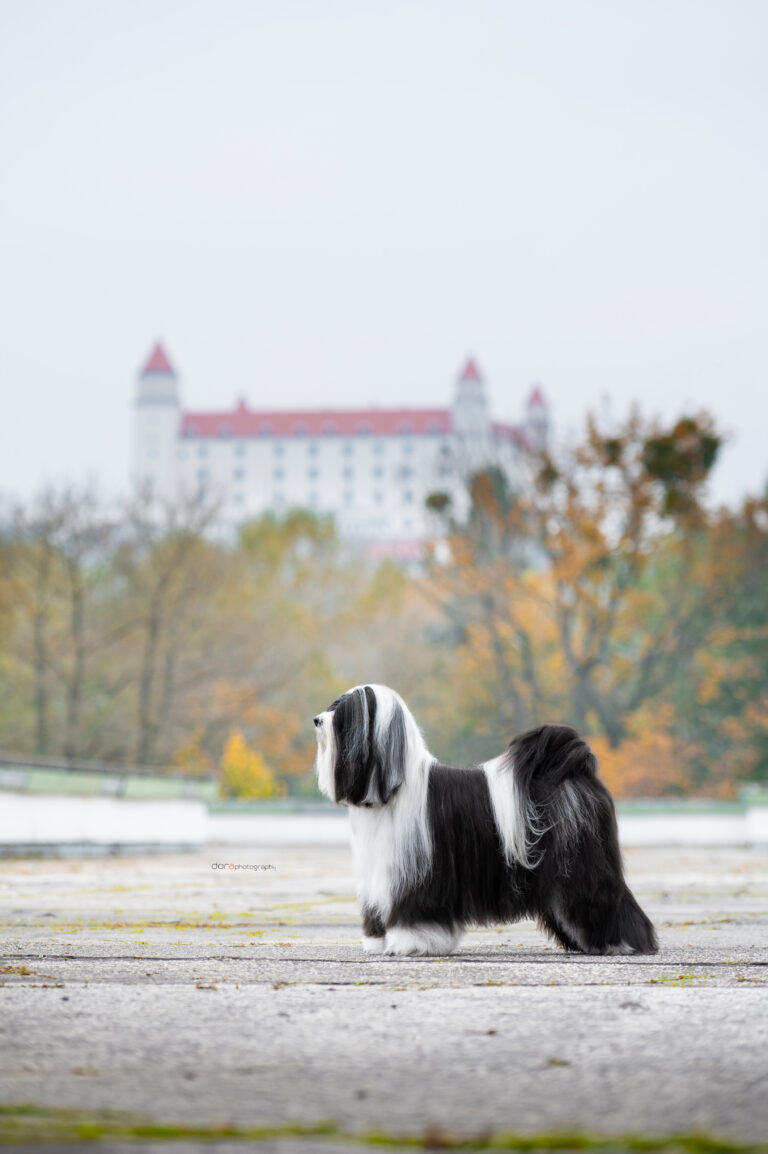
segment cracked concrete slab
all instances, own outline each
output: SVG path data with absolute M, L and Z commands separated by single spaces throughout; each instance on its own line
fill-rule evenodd
M 553 1130 L 603 1134 L 696 1132 L 757 1143 L 768 1137 L 768 854 L 745 850 L 633 850 L 626 855 L 631 884 L 660 929 L 661 951 L 656 957 L 594 958 L 564 955 L 529 922 L 471 932 L 451 959 L 376 958 L 361 953 L 350 856 L 341 846 L 218 851 L 169 857 L 4 862 L 0 893 L 3 929 L 0 987 L 0 1102 L 95 1111 L 113 1109 L 178 1124 L 257 1126 L 333 1121 L 347 1133 L 472 1135 Z M 274 1148 L 324 1148 L 328 1141 L 285 1138 Z M 217 861 L 225 865 L 271 865 L 274 869 L 211 869 Z

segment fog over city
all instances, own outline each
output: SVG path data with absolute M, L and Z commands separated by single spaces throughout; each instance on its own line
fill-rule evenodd
M 97 479 L 106 493 L 129 485 L 134 378 L 158 338 L 179 371 L 186 408 L 228 408 L 242 395 L 252 407 L 449 405 L 456 375 L 471 354 L 486 376 L 494 416 L 516 422 L 533 381 L 540 381 L 561 437 L 607 396 L 618 416 L 636 401 L 651 415 L 709 408 L 730 440 L 713 479 L 714 499 L 730 501 L 766 485 L 768 245 L 766 127 L 768 5 L 760 1 L 635 3 L 493 0 L 388 3 L 154 0 L 112 5 L 94 0 L 0 0 L 0 361 L 4 400 L 0 425 L 0 491 L 27 496 L 47 481 Z

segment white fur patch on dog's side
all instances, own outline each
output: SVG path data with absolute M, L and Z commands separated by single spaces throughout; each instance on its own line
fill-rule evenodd
M 500 834 L 508 863 L 518 863 L 526 868 L 530 868 L 537 862 L 534 855 L 536 838 L 539 832 L 535 810 L 531 807 L 526 807 L 521 799 L 512 761 L 507 751 L 496 758 L 484 763 L 481 767 L 486 774 L 496 825 Z

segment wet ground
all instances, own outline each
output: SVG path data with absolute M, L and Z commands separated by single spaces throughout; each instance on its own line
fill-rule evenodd
M 350 854 L 340 847 L 285 848 L 264 851 L 220 849 L 193 856 L 1 862 L 0 1056 L 0 1136 L 12 1143 L 45 1140 L 64 1151 L 95 1140 L 112 1149 L 208 1149 L 230 1129 L 224 1149 L 258 1141 L 260 1150 L 350 1149 L 380 1139 L 393 1146 L 401 1138 L 444 1146 L 463 1138 L 520 1148 L 520 1135 L 539 1135 L 541 1149 L 615 1135 L 647 1135 L 660 1150 L 670 1134 L 685 1134 L 683 1149 L 699 1149 L 693 1134 L 768 1146 L 768 854 L 743 850 L 631 850 L 626 856 L 631 885 L 659 928 L 662 951 L 657 956 L 597 959 L 563 954 L 529 922 L 470 933 L 455 957 L 423 960 L 371 957 L 361 953 Z

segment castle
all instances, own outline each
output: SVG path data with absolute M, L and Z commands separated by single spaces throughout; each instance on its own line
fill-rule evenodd
M 178 375 L 158 342 L 139 375 L 135 404 L 134 481 L 162 502 L 195 495 L 217 502 L 222 522 L 233 525 L 269 510 L 279 513 L 295 506 L 332 514 L 343 536 L 371 543 L 414 544 L 430 535 L 430 515 L 424 503 L 429 493 L 446 492 L 461 507 L 467 473 L 485 465 L 498 465 L 513 477 L 525 448 L 542 449 L 547 443 L 550 425 L 549 410 L 539 385 L 531 388 L 520 425 L 504 424 L 491 419 L 485 383 L 474 360 L 468 359 L 457 380 L 451 408 L 254 410 L 242 399 L 229 411 L 190 412 L 182 410 Z

